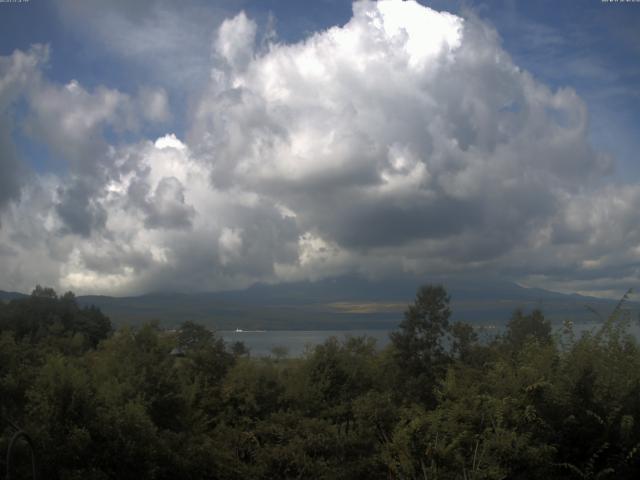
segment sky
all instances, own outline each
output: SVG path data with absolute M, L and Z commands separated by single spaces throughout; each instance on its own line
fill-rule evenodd
M 401 275 L 471 277 L 489 276 L 552 290 L 618 297 L 640 280 L 640 11 L 640 2 L 572 1 L 341 1 L 164 1 L 33 0 L 0 3 L 0 289 L 29 292 L 37 283 L 82 294 L 128 295 L 160 291 L 193 292 L 243 288 L 257 282 L 275 283 L 352 275 L 380 279 Z

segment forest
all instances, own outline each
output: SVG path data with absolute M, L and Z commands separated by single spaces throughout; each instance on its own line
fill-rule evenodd
M 442 285 L 422 285 L 383 350 L 367 337 L 331 338 L 297 359 L 279 355 L 254 358 L 242 343 L 230 345 L 204 326 L 186 320 L 178 330 L 165 330 L 157 322 L 114 330 L 109 319 L 96 308 L 79 307 L 72 292 L 59 296 L 53 289 L 37 287 L 29 297 L 0 303 L 0 478 L 31 478 L 31 461 L 26 441 L 14 443 L 9 466 L 5 454 L 18 428 L 27 433 L 35 449 L 39 479 L 428 479 L 638 478 L 640 467 L 640 350 L 636 338 L 627 331 L 631 321 L 623 306 L 627 296 L 596 330 L 576 336 L 569 320 L 556 331 L 541 311 L 514 311 L 503 333 L 488 341 L 480 341 L 472 325 L 451 321 L 450 297 Z

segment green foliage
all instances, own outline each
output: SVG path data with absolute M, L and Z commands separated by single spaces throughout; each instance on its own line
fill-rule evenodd
M 414 304 L 410 305 L 405 314 L 404 320 L 399 324 L 399 331 L 391 333 L 391 338 L 394 348 L 395 360 L 399 368 L 401 388 L 413 400 L 417 400 L 427 405 L 432 406 L 435 400 L 434 392 L 439 379 L 443 377 L 450 359 L 444 343 L 445 337 L 450 331 L 449 319 L 451 312 L 449 306 L 450 298 L 443 286 L 425 285 L 418 290 Z
M 545 319 L 543 313 L 538 309 L 535 310 L 526 316 L 521 310 L 516 310 L 507 324 L 506 341 L 513 349 L 520 349 L 529 340 L 533 340 L 542 343 L 549 343 L 551 340 L 551 325 L 549 321 Z
M 38 285 L 34 290 L 30 297 L 12 300 L 0 309 L 0 331 L 11 331 L 17 340 L 27 340 L 33 343 L 38 343 L 45 339 L 54 349 L 67 349 L 69 353 L 77 353 L 94 347 L 109 335 L 112 329 L 110 321 L 100 310 L 93 306 L 81 308 L 77 305 L 75 297 L 70 291 L 59 297 L 52 288 L 44 288 Z
M 379 350 L 371 338 L 331 338 L 296 359 L 277 349 L 271 357 L 251 358 L 243 345 L 226 345 L 215 333 L 193 322 L 185 322 L 177 332 L 162 330 L 156 322 L 110 332 L 100 311 L 78 308 L 72 293 L 58 297 L 53 290 L 37 287 L 29 298 L 0 305 L 0 412 L 26 429 L 36 442 L 44 479 L 108 479 L 112 478 L 173 479 L 297 478 L 314 479 L 436 479 L 637 478 L 640 468 L 640 346 L 627 329 L 629 322 L 621 305 L 596 331 L 577 337 L 567 323 L 563 335 L 553 339 L 550 326 L 540 311 L 514 313 L 503 336 L 482 345 L 470 324 L 449 324 L 449 297 L 441 285 L 421 288 L 387 349 Z M 0 430 L 0 452 L 5 450 L 13 429 L 4 424 Z

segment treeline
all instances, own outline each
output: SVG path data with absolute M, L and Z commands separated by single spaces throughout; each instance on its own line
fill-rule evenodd
M 202 326 L 187 321 L 178 332 L 165 331 L 152 323 L 136 329 L 125 327 L 113 332 L 109 320 L 96 309 L 79 308 L 72 293 L 58 297 L 53 290 L 38 287 L 29 298 L 0 303 L 0 402 L 3 421 L 0 439 L 1 477 L 6 469 L 4 453 L 15 430 L 7 420 L 27 431 L 36 445 L 41 478 L 52 479 L 436 479 L 637 478 L 640 468 L 640 352 L 636 339 L 627 332 L 628 319 L 620 307 L 596 331 L 576 338 L 568 322 L 563 333 L 554 336 L 541 311 L 513 313 L 505 333 L 488 342 L 479 342 L 471 325 L 450 322 L 449 297 L 441 286 L 422 286 L 387 348 L 379 350 L 370 338 L 329 339 L 300 358 L 252 358 L 242 344 L 229 345 Z M 30 478 L 28 458 L 23 450 L 11 478 Z

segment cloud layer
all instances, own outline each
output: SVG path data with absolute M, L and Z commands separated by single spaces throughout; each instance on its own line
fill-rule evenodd
M 588 110 L 570 87 L 553 91 L 516 66 L 502 48 L 498 34 L 479 20 L 437 12 L 410 1 L 356 2 L 348 24 L 319 32 L 296 44 L 272 42 L 266 46 L 256 40 L 257 25 L 243 13 L 224 21 L 213 36 L 209 77 L 184 121 L 188 135 L 145 139 L 140 133 L 147 122 L 164 122 L 171 114 L 166 90 L 149 87 L 131 94 L 104 87 L 88 89 L 74 81 L 61 86 L 47 80 L 41 71 L 48 58 L 44 46 L 0 58 L 0 135 L 2 150 L 0 253 L 3 288 L 28 290 L 36 281 L 82 292 L 127 293 L 160 290 L 209 290 L 245 286 L 256 280 L 273 281 L 320 277 L 355 272 L 373 276 L 404 271 L 435 274 L 492 270 L 522 281 L 584 291 L 609 291 L 623 281 L 637 281 L 640 231 L 637 226 L 640 191 L 636 186 L 617 187 L 606 182 L 614 161 L 591 147 L 588 137 Z M 13 143 L 16 128 L 46 147 L 64 166 L 57 174 L 29 172 Z

